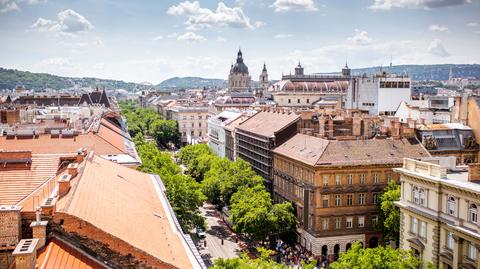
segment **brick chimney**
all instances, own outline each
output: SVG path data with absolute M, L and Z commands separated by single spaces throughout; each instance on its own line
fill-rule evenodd
M 37 206 L 36 213 L 36 220 L 30 224 L 31 229 L 32 227 L 33 238 L 35 238 L 39 240 L 37 246 L 39 248 L 43 247 L 45 245 L 46 241 L 46 230 L 48 222 L 49 221 L 42 221 L 41 218 L 41 208 Z
M 480 163 L 474 163 L 468 165 L 468 180 L 471 182 L 480 183 Z
M 61 197 L 68 193 L 68 192 L 70 188 L 70 181 L 72 177 L 71 175 L 67 174 L 63 174 L 58 180 L 58 196 Z
M 40 204 L 42 214 L 46 216 L 53 216 L 54 213 L 56 209 L 56 201 L 57 199 L 53 197 L 49 197 L 45 199 L 41 205 Z
M 15 258 L 15 269 L 35 269 L 37 264 L 36 257 L 37 246 L 39 241 L 38 239 L 22 239 L 17 245 L 15 249 L 12 254 Z
M 9 206 L 3 205 L 0 208 L 0 222 L 6 226 L 1 227 L 0 232 L 0 248 L 5 249 L 14 249 L 15 247 L 21 239 L 21 220 L 22 220 L 21 216 L 21 212 L 22 206 L 13 205 Z
M 76 162 L 79 163 L 83 162 L 83 161 L 87 154 L 87 149 L 85 148 L 80 148 L 77 152 L 76 158 Z
M 69 175 L 73 178 L 74 177 L 78 174 L 78 164 L 76 163 L 71 163 L 67 166 L 67 170 L 68 174 Z

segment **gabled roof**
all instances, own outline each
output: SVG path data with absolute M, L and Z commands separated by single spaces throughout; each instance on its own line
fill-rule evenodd
M 109 161 L 97 156 L 92 156 L 87 159 L 82 173 L 71 181 L 72 187 L 70 191 L 56 203 L 57 212 L 72 215 L 85 221 L 105 232 L 157 258 L 162 261 L 173 265 L 179 268 L 193 268 L 197 263 L 193 252 L 189 247 L 175 224 L 175 218 L 167 199 L 156 177 Z
M 279 112 L 261 111 L 256 114 L 238 125 L 238 129 L 266 137 L 272 137 L 279 131 L 280 131 L 294 123 L 300 119 L 300 116 L 294 113 L 286 112 Z
M 402 164 L 404 157 L 413 158 L 417 158 L 430 157 L 430 154 L 416 138 L 390 139 L 352 140 L 343 141 L 329 140 L 303 134 L 298 134 L 293 137 L 275 149 L 274 153 L 295 159 L 313 166 L 348 165 L 398 164 Z

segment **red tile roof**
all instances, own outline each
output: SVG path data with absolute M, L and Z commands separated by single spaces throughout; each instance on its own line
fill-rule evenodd
M 81 251 L 70 245 L 54 237 L 50 241 L 46 246 L 38 251 L 37 255 L 37 264 L 39 269 L 55 269 L 59 268 L 78 269 L 103 269 L 107 267 L 102 266 L 99 262 L 94 260 Z
M 285 112 L 261 111 L 238 125 L 238 129 L 266 137 L 270 137 L 274 136 L 276 132 L 280 131 L 300 119 L 300 116 L 290 112 Z

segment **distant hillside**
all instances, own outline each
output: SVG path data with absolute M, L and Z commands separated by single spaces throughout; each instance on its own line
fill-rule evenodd
M 27 89 L 31 89 L 38 90 L 47 88 L 58 89 L 62 89 L 74 87 L 76 85 L 82 87 L 90 87 L 103 86 L 108 89 L 124 89 L 132 92 L 139 84 L 115 80 L 92 78 L 84 78 L 64 77 L 42 73 L 34 73 L 26 71 L 21 71 L 10 69 L 0 68 L 0 89 L 12 89 L 16 87 L 16 85 L 22 85 Z
M 222 79 L 211 79 L 196 77 L 174 77 L 161 82 L 157 86 L 156 84 L 156 88 L 170 88 L 168 89 L 177 88 L 204 88 L 202 87 L 211 88 L 221 88 L 226 86 L 226 81 Z
M 379 72 L 381 69 L 385 71 L 396 73 L 405 73 L 410 75 L 413 80 L 448 80 L 450 71 L 451 69 L 453 77 L 458 78 L 467 78 L 469 77 L 480 78 L 480 64 L 444 64 L 440 65 L 400 65 L 389 67 L 370 67 L 366 68 L 352 69 L 352 74 L 358 74 Z

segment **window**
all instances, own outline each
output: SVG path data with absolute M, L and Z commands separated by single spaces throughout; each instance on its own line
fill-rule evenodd
M 202 123 L 200 121 L 199 123 L 199 127 L 202 127 Z
M 375 227 L 377 225 L 378 221 L 378 216 L 373 216 L 371 222 L 372 220 L 372 226 Z
M 379 174 L 378 173 L 374 173 L 373 176 L 373 178 L 374 184 L 378 184 L 379 182 Z
M 322 196 L 323 204 L 323 208 L 328 208 L 329 199 L 328 195 L 324 195 Z
M 392 179 L 392 174 L 388 173 L 387 176 L 387 182 L 390 183 Z
M 364 205 L 365 203 L 365 194 L 361 193 L 360 195 L 359 193 L 359 205 Z
M 378 202 L 378 193 L 373 193 L 372 196 L 372 202 L 373 204 L 377 204 Z
M 420 223 L 420 228 L 419 237 L 423 239 L 427 238 L 426 237 L 426 223 L 422 221 Z
M 336 175 L 335 178 L 335 183 L 336 185 L 340 185 L 341 183 L 341 175 Z
M 191 131 L 191 136 L 194 136 L 194 131 Z
M 351 185 L 353 184 L 353 176 L 354 175 L 350 174 L 347 176 L 348 184 Z
M 306 103 L 310 103 L 309 99 L 306 99 Z
M 415 217 L 411 217 L 411 233 L 415 234 L 417 233 L 418 221 Z
M 341 218 L 337 217 L 336 219 L 335 217 L 335 229 L 341 229 Z
M 364 227 L 364 223 L 365 219 L 364 216 L 359 216 L 358 219 L 358 226 L 359 228 L 363 228 Z
M 450 215 L 455 216 L 455 214 L 456 202 L 454 197 L 450 197 L 448 198 L 447 209 L 447 213 Z
M 468 252 L 467 254 L 469 259 L 475 261 L 476 261 L 477 257 L 477 248 L 471 243 L 469 243 L 468 246 Z
M 194 127 L 194 123 L 192 121 L 191 126 L 193 129 Z
M 323 178 L 323 186 L 328 186 L 329 175 L 328 177 L 328 175 L 324 175 Z
M 413 198 L 413 202 L 416 204 L 420 203 L 419 202 L 419 192 L 418 187 L 414 187 L 413 190 L 412 196 Z
M 478 223 L 478 215 L 477 206 L 475 204 L 471 204 L 470 207 L 470 221 L 473 223 Z
M 202 134 L 202 131 L 199 131 L 199 135 L 201 138 Z
M 192 120 L 194 120 L 194 115 L 191 115 L 190 118 Z
M 347 205 L 349 206 L 353 205 L 353 195 L 351 194 L 347 194 Z
M 322 229 L 324 230 L 328 230 L 328 225 L 329 219 L 327 218 L 323 218 L 322 221 Z
M 288 99 L 288 103 L 290 104 L 291 103 L 291 99 Z
M 453 233 L 451 232 L 447 232 L 446 247 L 451 250 L 453 250 L 454 246 L 454 242 Z
M 360 177 L 360 184 L 365 184 L 365 180 L 366 176 L 365 174 L 361 174 Z
M 202 116 L 200 114 L 198 117 L 199 120 L 202 120 Z
M 297 103 L 300 103 L 300 99 L 297 99 Z
M 421 205 L 425 205 L 425 191 L 424 189 L 420 189 L 419 192 L 419 204 Z
M 353 218 L 351 217 L 347 217 L 346 220 L 346 228 L 352 228 L 353 224 Z
M 340 205 L 341 207 L 341 195 L 337 194 L 336 196 L 335 194 L 335 206 L 339 207 Z

